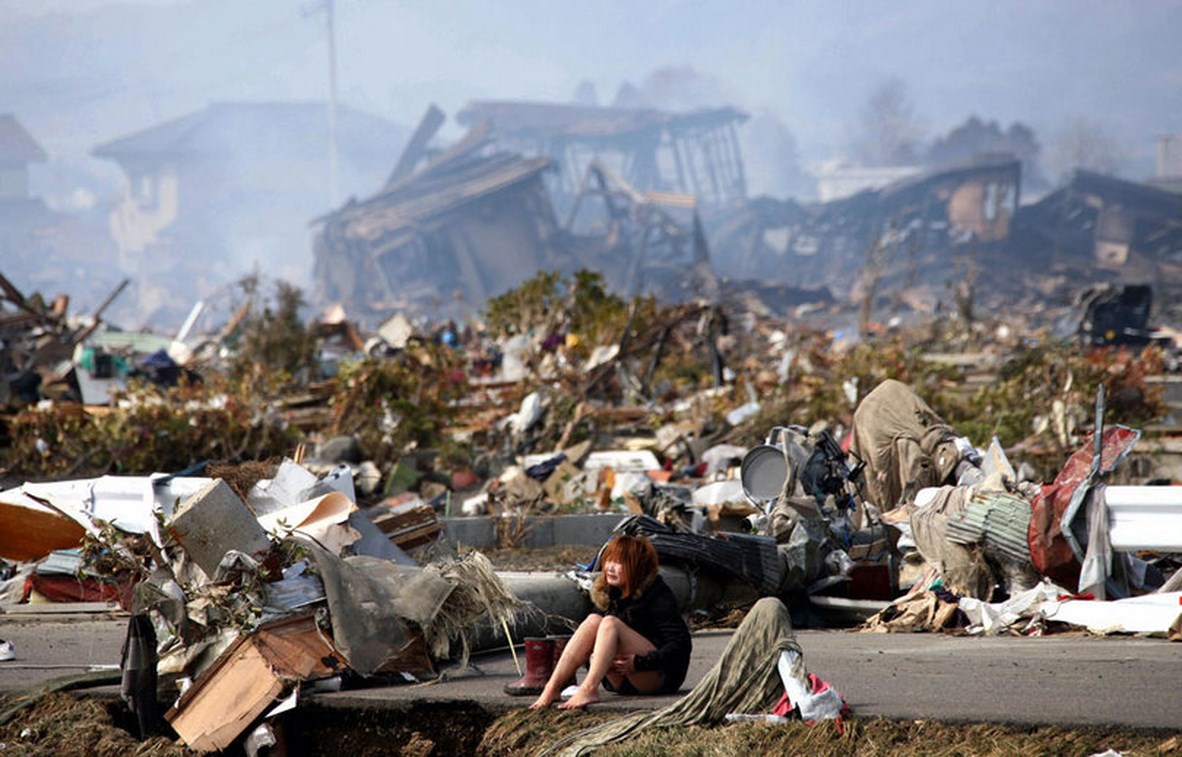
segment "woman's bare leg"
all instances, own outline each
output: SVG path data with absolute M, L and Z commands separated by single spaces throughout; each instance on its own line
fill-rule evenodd
M 573 676 L 579 667 L 591 657 L 603 616 L 591 613 L 580 625 L 565 646 L 558 662 L 538 699 L 529 708 L 538 709 L 547 707 L 556 700 L 561 692 L 559 688 Z
M 576 709 L 599 701 L 599 686 L 605 676 L 609 675 L 614 658 L 618 655 L 630 655 L 643 654 L 655 648 L 652 643 L 615 616 L 605 616 L 599 624 L 590 657 L 590 668 L 582 684 L 570 699 L 558 706 L 562 709 Z M 660 675 L 658 671 L 646 671 L 642 673 L 634 673 L 628 677 L 639 690 L 652 690 L 659 683 Z M 612 675 L 613 684 L 617 683 L 617 676 Z

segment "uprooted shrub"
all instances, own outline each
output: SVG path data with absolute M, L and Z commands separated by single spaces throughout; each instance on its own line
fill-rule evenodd
M 535 328 L 569 329 L 566 333 L 576 334 L 593 345 L 603 338 L 618 334 L 628 319 L 628 306 L 624 300 L 608 292 L 601 274 L 581 269 L 568 278 L 563 278 L 556 272 L 543 271 L 511 290 L 488 301 L 484 316 L 489 333 L 496 338 L 528 333 Z
M 561 351 L 566 364 L 577 374 L 592 356 L 597 347 L 621 347 L 620 359 L 627 358 L 636 379 L 645 381 L 647 391 L 658 385 L 668 386 L 671 391 L 697 388 L 710 373 L 710 352 L 705 347 L 702 322 L 694 316 L 708 312 L 705 308 L 661 304 L 652 296 L 639 296 L 626 300 L 608 292 L 602 274 L 581 270 L 565 279 L 555 272 L 541 272 L 507 293 L 490 299 L 483 315 L 489 334 L 496 338 L 529 335 L 535 337 L 537 352 L 526 359 L 536 367 L 546 354 Z M 622 391 L 605 381 L 595 388 L 597 394 L 617 399 Z M 662 344 L 660 361 L 654 359 L 654 346 L 660 340 Z M 631 349 L 640 349 L 634 356 L 629 354 Z
M 110 408 L 89 408 L 67 402 L 28 407 L 9 419 L 11 445 L 0 453 L 0 460 L 9 474 L 35 479 L 79 477 L 109 474 L 135 475 L 183 470 L 206 460 L 263 460 L 290 454 L 303 435 L 288 424 L 272 401 L 278 391 L 265 376 L 256 376 L 254 381 L 234 381 L 214 375 L 200 384 L 180 383 L 177 387 L 163 388 L 135 381 L 115 394 Z
M 276 281 L 273 298 L 259 296 L 260 283 L 257 277 L 247 277 L 238 283 L 250 301 L 257 304 L 248 311 L 236 330 L 230 336 L 230 341 L 236 352 L 229 366 L 229 374 L 235 378 L 244 378 L 258 373 L 283 375 L 287 383 L 305 383 L 314 376 L 317 359 L 317 342 L 313 332 L 299 315 L 305 304 L 300 288 L 283 281 Z
M 440 446 L 449 423 L 456 417 L 456 401 L 467 394 L 469 387 L 463 371 L 460 356 L 452 350 L 436 345 L 426 344 L 390 360 L 369 359 L 344 364 L 338 374 L 330 403 L 333 410 L 332 434 L 357 434 L 364 457 L 379 461 L 389 461 L 414 448 L 424 449 Z

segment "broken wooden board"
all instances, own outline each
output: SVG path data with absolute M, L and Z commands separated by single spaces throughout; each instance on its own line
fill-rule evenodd
M 231 645 L 164 716 L 188 747 L 201 752 L 220 751 L 231 745 L 288 686 L 299 681 L 330 677 L 345 669 L 346 663 L 333 647 L 325 633 L 318 628 L 313 613 L 303 613 L 264 625 L 251 635 L 241 637 Z
M 434 541 L 442 531 L 442 525 L 438 522 L 434 509 L 425 503 L 415 502 L 396 506 L 383 513 L 373 516 L 372 520 L 391 542 L 405 550 Z
M 37 501 L 19 490 L 10 490 L 0 493 L 0 558 L 19 562 L 36 560 L 44 557 L 54 550 L 79 547 L 85 532 L 81 524 L 54 508 Z

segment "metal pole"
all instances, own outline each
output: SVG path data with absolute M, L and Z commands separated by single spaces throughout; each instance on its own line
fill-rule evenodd
M 339 195 L 338 184 L 337 110 L 338 103 L 334 12 L 335 0 L 325 0 L 328 45 L 329 79 L 329 103 L 328 116 L 329 138 L 329 193 L 330 207 L 336 207 Z

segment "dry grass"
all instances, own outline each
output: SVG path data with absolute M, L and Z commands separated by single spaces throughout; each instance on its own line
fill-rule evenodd
M 737 755 L 798 754 L 813 757 L 982 757 L 1094 755 L 1112 750 L 1126 757 L 1145 757 L 1182 754 L 1182 733 L 1112 728 L 1073 728 L 987 724 L 954 724 L 923 720 L 911 721 L 850 718 L 839 728 L 835 722 L 778 724 L 742 723 L 713 728 L 681 727 L 654 730 L 624 743 L 606 747 L 596 753 L 605 757 L 647 757 L 651 755 L 676 755 L 682 757 L 733 757 Z M 191 757 L 196 754 L 178 742 L 160 736 L 140 742 L 116 723 L 121 704 L 65 693 L 49 694 L 0 728 L 0 750 L 5 756 L 62 755 L 69 757 Z M 618 713 L 548 710 L 537 712 L 522 708 L 508 712 L 492 723 L 475 749 L 465 746 L 461 751 L 489 757 L 521 757 L 536 755 L 565 737 L 618 717 Z M 437 755 L 456 751 L 441 744 L 439 726 L 454 731 L 467 719 L 449 711 L 438 711 L 439 723 L 434 722 L 429 709 L 414 713 L 408 722 L 385 722 L 370 735 L 380 740 L 381 749 L 322 749 L 321 753 Z
M 784 725 L 741 723 L 715 728 L 698 727 L 658 729 L 621 744 L 606 747 L 596 753 L 605 757 L 648 757 L 652 755 L 676 755 L 682 757 L 732 757 L 736 755 L 797 754 L 812 757 L 892 757 L 896 755 L 934 757 L 983 757 L 1093 755 L 1110 749 L 1128 757 L 1182 753 L 1182 734 L 1116 729 L 1070 729 L 1048 726 L 1009 726 L 994 724 L 952 724 L 929 721 L 899 721 L 852 718 L 839 727 L 833 722 L 810 724 L 795 722 Z M 514 711 L 500 718 L 487 731 L 478 753 L 487 757 L 521 757 L 538 754 L 563 737 L 606 720 L 611 716 L 583 713 Z
M 519 546 L 480 550 L 498 570 L 513 571 L 559 571 L 563 572 L 576 569 L 576 564 L 586 564 L 595 557 L 599 547 L 585 546 L 560 545 L 560 546 L 529 548 Z
M 112 709 L 120 706 L 89 698 L 83 698 L 67 693 L 51 693 L 40 698 L 37 702 L 0 728 L 0 749 L 6 757 L 53 755 L 57 757 L 188 757 L 198 754 L 169 738 L 155 737 L 140 741 L 116 724 Z

